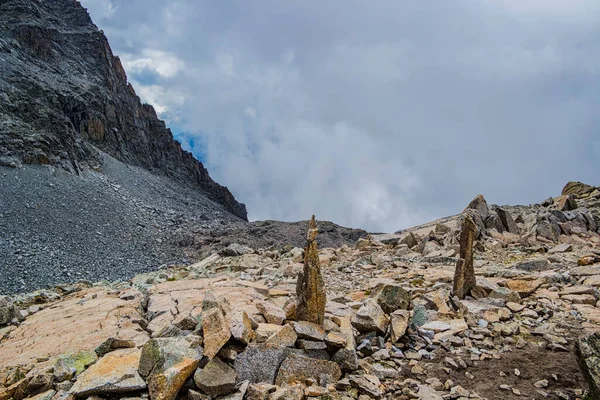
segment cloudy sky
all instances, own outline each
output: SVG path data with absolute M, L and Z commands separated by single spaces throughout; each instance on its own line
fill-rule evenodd
M 596 0 L 514 0 L 396 1 L 329 0 L 324 2 L 300 0 L 81 0 L 97 25 L 106 33 L 115 54 L 121 57 L 129 78 L 142 100 L 153 105 L 181 143 L 203 161 L 214 179 L 230 189 L 248 207 L 250 219 L 300 220 L 315 212 L 317 218 L 374 231 L 391 231 L 459 212 L 476 194 L 481 193 L 493 204 L 530 204 L 559 193 L 569 179 L 600 185 L 600 1 Z

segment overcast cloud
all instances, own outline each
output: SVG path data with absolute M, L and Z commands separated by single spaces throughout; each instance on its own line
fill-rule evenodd
M 176 0 L 82 0 L 97 25 L 106 33 L 114 52 L 122 58 L 128 76 L 142 100 L 153 104 L 186 148 L 203 160 L 214 180 L 229 187 L 239 201 L 246 202 L 250 219 L 300 220 L 316 213 L 316 218 L 375 231 L 391 231 L 459 212 L 479 192 L 494 204 L 529 204 L 559 193 L 569 179 L 600 185 L 600 1 L 596 0 L 515 0 L 395 1 L 330 0 L 323 2 L 300 0 Z

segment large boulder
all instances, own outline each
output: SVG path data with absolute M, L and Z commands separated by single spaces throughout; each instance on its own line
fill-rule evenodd
M 139 374 L 147 380 L 151 400 L 174 400 L 179 391 L 186 381 L 195 371 L 202 357 L 202 348 L 190 348 L 190 343 L 183 337 L 174 337 L 172 338 L 165 338 L 153 339 L 147 342 L 143 347 L 138 370 Z

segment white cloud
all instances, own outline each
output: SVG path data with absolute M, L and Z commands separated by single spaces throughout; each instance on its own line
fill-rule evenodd
M 105 0 L 84 0 L 97 24 L 105 31 L 116 54 L 124 56 L 124 66 L 141 97 L 155 106 L 163 118 L 177 122 L 196 143 L 202 143 L 203 157 L 213 179 L 229 187 L 240 201 L 247 203 L 250 218 L 296 220 L 315 214 L 319 218 L 378 231 L 390 231 L 458 212 L 479 192 L 495 203 L 532 203 L 558 193 L 567 180 L 580 180 L 599 185 L 596 172 L 600 167 L 596 140 L 600 117 L 600 3 L 595 0 L 560 1 L 460 0 L 453 3 L 384 0 L 376 6 L 357 0 L 333 0 L 315 5 L 300 0 L 239 2 L 133 0 L 114 3 L 115 9 L 110 16 L 99 6 Z M 149 71 L 156 76 L 150 84 L 143 78 Z
M 185 66 L 184 62 L 172 54 L 160 50 L 152 49 L 143 49 L 141 55 L 123 54 L 122 59 L 123 65 L 125 69 L 133 74 L 138 74 L 147 71 L 151 71 L 156 73 L 160 76 L 166 78 L 172 78 L 182 70 L 183 70 Z

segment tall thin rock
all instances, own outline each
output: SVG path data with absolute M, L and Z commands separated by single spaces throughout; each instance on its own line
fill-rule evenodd
M 473 261 L 473 243 L 476 227 L 474 222 L 471 216 L 466 215 L 461 226 L 460 241 L 460 254 L 457 263 L 454 277 L 453 292 L 458 298 L 463 299 L 475 287 L 476 283 Z
M 316 238 L 318 233 L 318 230 L 314 214 L 310 221 L 307 236 L 307 243 L 304 258 L 304 268 L 302 273 L 298 275 L 297 290 L 298 303 L 297 310 L 297 319 L 300 321 L 307 321 L 321 325 L 323 324 L 324 320 L 326 297 L 325 289 L 320 266 L 319 257 Z

